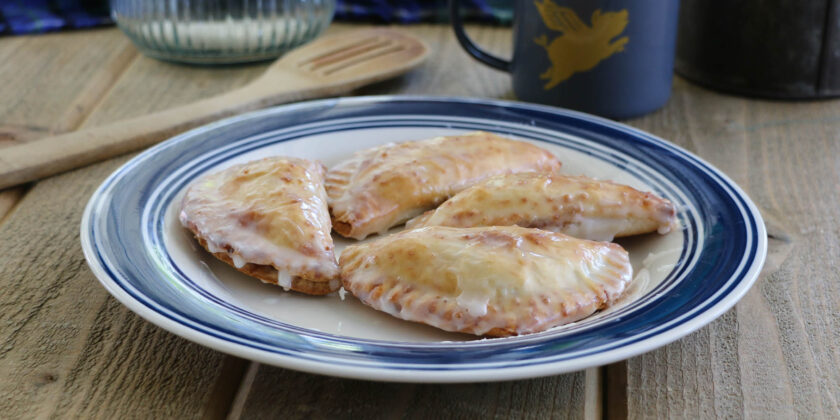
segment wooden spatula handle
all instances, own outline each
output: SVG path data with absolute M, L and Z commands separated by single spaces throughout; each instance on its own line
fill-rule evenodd
M 38 179 L 147 147 L 189 129 L 227 116 L 268 106 L 313 97 L 317 92 L 296 86 L 294 91 L 280 91 L 267 95 L 263 86 L 252 84 L 228 93 L 175 108 L 127 120 L 28 142 L 24 144 L 0 148 L 0 189 Z

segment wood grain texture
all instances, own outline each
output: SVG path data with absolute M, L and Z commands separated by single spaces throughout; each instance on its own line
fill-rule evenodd
M 206 67 L 188 66 L 159 61 L 139 54 L 125 70 L 119 79 L 99 102 L 97 112 L 91 114 L 85 121 L 84 128 L 102 125 L 119 120 L 139 116 L 189 103 L 193 101 L 221 94 L 244 85 L 265 71 L 267 64 L 262 63 L 245 66 Z M 114 29 L 113 37 L 122 37 L 121 33 Z
M 38 137 L 24 133 L 31 132 L 42 133 L 70 131 L 78 127 L 83 117 L 88 115 L 93 107 L 136 55 L 136 51 L 127 39 L 113 30 L 74 31 L 34 36 L 4 37 L 0 43 L 0 79 L 2 83 L 2 94 L 0 98 L 0 142 L 15 139 L 22 141 Z
M 398 418 L 415 419 L 434 418 L 499 419 L 520 418 L 533 419 L 556 418 L 584 418 L 586 374 L 582 373 L 519 381 L 478 384 L 437 385 L 433 384 L 399 384 L 340 379 L 309 374 L 268 366 L 260 366 L 243 407 L 234 418 L 251 419 L 273 418 L 296 419 L 382 419 Z
M 247 364 L 242 361 L 183 340 L 142 320 L 108 295 L 86 267 L 79 243 L 79 220 L 88 197 L 106 176 L 129 158 L 123 157 L 37 183 L 0 226 L 0 278 L 5 290 L 0 296 L 0 377 L 15 379 L 0 381 L 0 416 L 9 418 L 36 417 L 180 418 L 225 417 Z M 68 64 L 61 77 L 105 94 L 101 98 L 61 85 L 65 96 L 45 97 L 36 96 L 28 102 L 2 103 L 5 121 L 17 126 L 53 129 L 49 123 L 67 114 L 66 104 L 89 104 L 96 109 L 90 115 L 66 117 L 87 126 L 146 113 L 219 93 L 243 84 L 260 72 L 260 67 L 213 69 L 175 66 L 140 57 L 131 60 L 111 83 L 78 80 L 108 62 L 120 62 L 123 49 L 113 48 L 92 68 Z M 126 41 L 116 29 L 90 32 L 104 38 L 101 42 L 122 45 Z M 37 77 L 18 82 L 32 88 L 55 82 Z M 27 51 L 39 58 L 39 49 L 15 49 L 11 54 L 26 62 Z M 29 109 L 50 111 L 53 119 L 40 120 L 40 114 Z M 67 48 L 72 50 L 79 40 L 70 36 Z M 67 67 L 78 73 L 67 73 Z M 1 63 L 0 72 L 7 71 Z
M 629 122 L 690 149 L 731 176 L 759 206 L 767 224 L 769 240 L 768 258 L 759 280 L 738 305 L 710 325 L 668 346 L 626 361 L 627 411 L 630 418 L 686 417 L 691 418 L 729 417 L 768 418 L 837 418 L 840 414 L 840 372 L 836 367 L 840 357 L 840 274 L 831 265 L 840 258 L 838 200 L 840 180 L 840 101 L 800 102 L 781 102 L 750 100 L 715 93 L 677 80 L 672 101 L 663 111 Z
M 6 147 L 0 157 L 0 189 L 32 181 L 145 148 L 192 128 L 234 115 L 280 104 L 347 93 L 358 87 L 389 78 L 409 70 L 422 62 L 429 50 L 422 42 L 401 32 L 379 28 L 371 28 L 350 33 L 323 37 L 291 51 L 269 65 L 264 73 L 246 85 L 219 95 L 149 114 Z M 90 94 L 80 97 L 70 111 L 81 110 L 101 96 L 102 86 L 109 86 L 112 80 L 108 78 L 101 78 L 84 90 Z M 111 67 L 124 68 L 124 63 L 131 59 L 127 54 L 118 54 Z M 68 126 L 74 126 L 81 115 L 71 111 L 65 119 Z
M 0 276 L 5 290 L 0 299 L 3 326 L 0 330 L 0 377 L 15 379 L 0 381 L 0 413 L 9 418 L 40 417 L 173 417 L 196 418 L 206 414 L 205 407 L 211 407 L 213 386 L 221 376 L 226 356 L 176 337 L 139 318 L 109 296 L 86 267 L 79 244 L 78 223 L 86 198 L 102 179 L 125 160 L 121 159 L 38 183 L 0 228 Z
M 25 193 L 27 189 L 26 187 L 19 187 L 1 191 L 0 192 L 0 225 L 7 215 L 13 210 L 15 206 Z
M 404 94 L 454 96 L 470 96 L 505 99 L 513 99 L 512 85 L 509 75 L 480 64 L 464 52 L 458 44 L 451 29 L 446 26 L 436 25 L 410 25 L 398 27 L 400 30 L 416 36 L 426 41 L 433 48 L 429 58 L 418 69 L 398 78 L 356 90 L 357 95 Z M 511 53 L 512 37 L 510 29 L 475 25 L 466 25 L 466 29 L 475 42 L 485 47 L 488 51 L 503 57 L 509 57 Z
M 840 256 L 840 101 L 801 102 L 757 101 L 714 93 L 676 79 L 672 101 L 661 111 L 627 122 L 688 148 L 721 169 L 740 185 L 759 206 L 768 225 L 769 245 L 768 261 L 756 285 L 737 306 L 706 327 L 670 345 L 607 368 L 603 375 L 595 370 L 526 381 L 465 385 L 399 385 L 329 378 L 243 362 L 180 339 L 135 316 L 108 295 L 85 266 L 78 242 L 78 225 L 83 206 L 96 186 L 127 157 L 116 159 L 39 182 L 16 204 L 18 192 L 0 192 L 0 208 L 14 208 L 0 223 L 0 361 L 0 417 L 233 417 L 493 417 L 728 418 L 840 418 L 840 275 L 834 267 Z M 5 37 L 0 44 L 0 79 L 8 81 L 0 98 L 0 147 L 78 125 L 89 127 L 185 103 L 243 85 L 261 73 L 266 65 L 214 68 L 177 66 L 135 55 L 115 28 L 36 37 Z M 359 94 L 425 94 L 512 98 L 509 76 L 478 64 L 461 51 L 447 26 L 419 25 L 402 28 L 425 39 L 435 49 L 432 58 L 417 71 L 355 92 Z M 503 57 L 510 53 L 510 30 L 473 26 L 468 29 L 475 41 Z M 355 25 L 334 25 L 329 32 L 351 30 Z M 83 47 L 84 42 L 97 42 L 97 49 Z M 61 71 L 43 63 L 62 64 Z
M 0 63 L 0 78 L 3 84 L 0 100 L 0 157 L 3 148 L 31 141 L 48 135 L 76 129 L 90 112 L 97 101 L 103 97 L 137 53 L 126 39 L 114 35 L 113 31 L 94 30 L 61 34 L 51 34 L 40 36 L 6 37 L 0 44 Z M 6 215 L 24 195 L 28 188 L 20 187 L 0 191 L 0 224 Z

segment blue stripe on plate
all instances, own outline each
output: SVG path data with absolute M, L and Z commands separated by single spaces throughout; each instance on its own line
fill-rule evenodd
M 346 124 L 336 124 L 328 126 L 322 125 L 306 130 L 294 130 L 284 135 L 275 131 L 272 136 L 260 135 L 259 143 L 248 139 L 238 142 L 237 147 L 229 148 L 217 153 L 200 157 L 184 167 L 174 176 L 168 177 L 151 197 L 149 201 L 158 204 L 145 210 L 143 223 L 148 229 L 144 230 L 144 238 L 150 251 L 163 250 L 160 254 L 165 256 L 166 261 L 158 263 L 166 264 L 168 270 L 178 274 L 181 281 L 189 285 L 202 296 L 215 303 L 260 322 L 293 331 L 308 333 L 316 336 L 337 338 L 337 336 L 300 328 L 264 317 L 230 304 L 222 299 L 214 296 L 194 283 L 169 256 L 163 238 L 164 221 L 163 216 L 177 193 L 183 189 L 198 176 L 222 162 L 235 158 L 243 154 L 271 145 L 307 136 L 349 130 Z M 626 158 L 615 154 L 601 156 L 592 151 L 590 145 L 573 143 L 569 141 L 563 142 L 542 137 L 534 139 L 556 144 L 600 158 L 626 170 L 678 205 L 685 203 L 675 197 L 673 189 L 665 188 L 658 182 L 626 166 Z M 615 313 L 611 316 L 619 317 L 636 307 L 660 295 L 666 289 L 674 286 L 676 279 L 691 266 L 678 263 L 677 270 L 672 271 L 662 284 L 650 292 L 647 297 L 639 300 Z M 697 237 L 696 214 L 686 222 L 687 215 L 683 211 L 680 215 L 687 227 L 684 232 L 686 245 L 679 260 L 683 262 L 689 249 L 694 250 L 693 237 Z M 375 127 L 406 127 L 416 123 L 416 119 L 384 122 L 370 121 L 363 125 L 357 124 L 352 125 L 353 130 Z M 427 123 L 431 126 L 473 130 L 485 127 L 487 123 L 457 124 L 450 120 L 435 120 Z M 573 328 L 564 329 L 562 333 L 583 328 L 589 328 L 597 324 L 582 322 Z M 526 133 L 513 130 L 509 134 L 524 137 Z M 647 174 L 655 174 L 647 168 L 643 168 Z
M 673 341 L 728 309 L 753 281 L 764 256 L 766 240 L 757 234 L 764 229 L 750 201 L 713 168 L 682 150 L 638 130 L 582 114 L 544 107 L 501 102 L 451 98 L 392 98 L 386 97 L 319 101 L 271 109 L 228 120 L 189 132 L 143 153 L 112 175 L 94 195 L 86 213 L 86 252 L 92 267 L 102 268 L 106 275 L 99 278 L 108 288 L 119 287 L 151 311 L 209 337 L 240 345 L 243 355 L 251 348 L 299 359 L 330 365 L 355 366 L 364 369 L 403 369 L 445 372 L 519 368 L 544 365 L 551 374 L 552 363 L 574 360 L 577 370 L 595 362 L 630 356 L 647 346 Z M 423 116 L 441 121 L 463 118 L 497 122 L 484 125 L 462 125 L 502 133 L 516 126 L 522 137 L 555 142 L 565 139 L 564 147 L 578 147 L 568 138 L 580 137 L 616 153 L 590 153 L 594 156 L 627 165 L 627 155 L 645 167 L 623 167 L 646 181 L 663 178 L 669 182 L 651 182 L 671 199 L 682 196 L 697 208 L 698 216 L 683 219 L 688 225 L 686 236 L 705 231 L 701 249 L 686 251 L 682 263 L 698 251 L 697 264 L 690 268 L 681 264 L 660 296 L 650 295 L 617 318 L 606 317 L 598 326 L 520 338 L 451 344 L 420 345 L 359 340 L 292 328 L 230 305 L 207 293 L 177 272 L 162 245 L 158 223 L 166 206 L 181 186 L 204 169 L 241 153 L 242 147 L 280 141 L 273 132 L 303 126 L 374 117 L 402 120 L 404 125 Z M 159 246 L 150 252 L 141 244 L 144 234 Z M 173 182 L 171 176 L 192 171 L 182 182 Z M 559 134 L 544 138 L 546 131 Z M 197 291 L 202 299 L 192 299 Z

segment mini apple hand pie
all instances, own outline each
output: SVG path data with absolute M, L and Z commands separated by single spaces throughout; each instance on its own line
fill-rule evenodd
M 360 239 L 374 233 L 381 233 L 435 206 L 457 192 L 492 175 L 521 172 L 558 170 L 561 164 L 552 154 L 526 142 L 515 141 L 484 132 L 384 145 L 363 151 L 331 168 L 327 175 L 326 186 L 335 230 L 345 237 Z
M 442 226 L 463 227 L 516 225 L 550 230 L 585 239 L 610 241 L 614 238 L 657 231 L 661 234 L 667 233 L 676 226 L 675 208 L 671 202 L 649 193 L 639 191 L 624 185 L 589 178 L 547 173 L 523 173 L 493 177 L 460 192 L 435 209 L 408 222 L 406 227 Z
M 499 227 L 455 228 L 434 226 L 415 230 L 408 230 L 367 243 L 347 247 L 340 256 L 341 277 L 344 288 L 369 306 L 399 318 L 431 325 L 444 330 L 491 336 L 507 336 L 538 332 L 581 319 L 610 304 L 623 294 L 633 275 L 627 252 L 617 244 L 584 240 L 558 233 L 515 226 Z
M 194 182 L 185 193 L 180 214 L 180 222 L 194 234 L 200 244 L 216 257 L 243 272 L 263 281 L 308 294 L 321 295 L 337 290 L 339 270 L 335 258 L 324 184 L 325 168 L 319 163 L 295 158 L 273 157 L 234 166 L 219 172 L 204 176 Z

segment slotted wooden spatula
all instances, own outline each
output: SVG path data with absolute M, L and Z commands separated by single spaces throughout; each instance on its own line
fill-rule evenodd
M 288 53 L 272 64 L 262 76 L 245 86 L 227 93 L 190 104 L 144 116 L 25 143 L 0 149 L 0 189 L 55 174 L 149 146 L 191 128 L 228 116 L 273 105 L 313 98 L 339 95 L 364 85 L 399 75 L 420 64 L 428 55 L 429 49 L 420 39 L 389 29 L 372 29 L 324 37 Z

